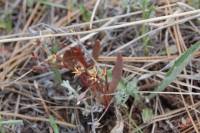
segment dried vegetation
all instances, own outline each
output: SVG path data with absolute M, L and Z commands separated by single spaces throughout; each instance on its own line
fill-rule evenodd
M 76 133 L 101 132 L 120 133 L 124 132 L 153 133 L 161 132 L 165 133 L 170 132 L 179 133 L 200 132 L 200 59 L 200 45 L 199 41 L 200 37 L 200 0 L 81 0 L 0 0 L 0 7 L 1 10 L 0 19 L 0 133 Z

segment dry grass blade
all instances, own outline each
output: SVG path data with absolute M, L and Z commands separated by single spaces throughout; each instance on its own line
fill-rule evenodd
M 91 33 L 98 32 L 108 30 L 110 30 L 122 28 L 135 25 L 139 25 L 139 24 L 155 22 L 171 18 L 181 17 L 185 16 L 198 14 L 200 11 L 200 9 L 197 10 L 181 13 L 170 15 L 163 16 L 156 18 L 155 18 L 144 20 L 137 21 L 123 24 L 111 26 L 104 27 L 91 30 L 85 31 L 75 32 L 71 33 L 67 32 L 69 33 L 60 33 L 50 34 L 48 33 L 44 35 L 39 35 L 28 37 L 29 36 L 16 38 L 2 39 L 0 41 L 0 43 L 12 42 L 28 40 L 35 39 L 46 38 L 53 37 L 57 37 L 66 36 L 75 35 L 80 34 L 78 35 Z
M 40 117 L 34 117 L 20 114 L 16 114 L 5 112 L 0 112 L 0 115 L 5 116 L 9 116 L 18 118 L 25 119 L 32 121 L 40 121 L 49 122 L 49 119 L 44 118 Z M 67 123 L 68 122 L 59 121 L 55 121 L 57 124 L 68 127 L 72 128 L 76 128 L 77 127 L 73 124 Z

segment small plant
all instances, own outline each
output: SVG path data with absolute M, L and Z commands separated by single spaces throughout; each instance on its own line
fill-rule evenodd
M 59 133 L 59 130 L 58 125 L 57 125 L 55 120 L 53 116 L 50 116 L 49 120 L 50 124 L 53 129 L 54 133 Z
M 152 109 L 148 108 L 144 108 L 142 111 L 142 116 L 143 122 L 147 122 L 150 121 L 153 117 L 153 113 Z
M 148 0 L 141 0 L 140 3 L 140 7 L 142 10 L 142 19 L 146 19 L 150 18 L 150 17 L 152 14 L 154 10 L 154 6 L 150 4 L 150 1 Z M 142 42 L 144 47 L 144 51 L 145 55 L 148 55 L 149 51 L 148 48 L 149 50 L 149 46 L 150 40 L 149 36 L 145 36 L 144 38 L 143 36 Z M 143 23 L 141 30 L 141 35 L 142 35 L 148 32 L 149 30 L 149 28 L 144 24 Z
M 72 47 L 71 49 L 66 51 L 63 57 L 63 63 L 65 67 L 71 70 L 80 81 L 83 88 L 88 89 L 88 87 L 92 91 L 94 96 L 97 97 L 100 102 L 106 107 L 108 106 L 112 98 L 110 94 L 114 93 L 121 78 L 123 65 L 122 56 L 120 55 L 117 56 L 116 64 L 112 70 L 112 78 L 109 82 L 106 69 L 103 69 L 99 74 L 99 69 L 98 71 L 93 60 L 88 58 L 84 52 L 83 51 L 81 47 Z M 93 48 L 93 58 L 97 59 L 100 49 L 100 45 L 98 41 L 97 40 Z
M 56 82 L 56 83 L 60 84 L 62 82 L 61 73 L 59 71 L 59 66 L 56 61 L 57 61 L 56 53 L 58 52 L 59 48 L 58 44 L 55 40 L 50 50 L 51 54 L 52 55 L 53 55 L 55 59 L 53 59 L 50 63 L 51 67 L 51 71 L 53 72 L 54 79 Z
M 82 17 L 83 21 L 87 22 L 90 21 L 91 15 L 90 11 L 86 9 L 86 7 L 82 4 L 79 6 Z
M 0 29 L 4 29 L 8 31 L 9 33 L 12 29 L 12 25 L 13 23 L 11 19 L 11 15 L 9 14 L 4 14 L 0 19 Z
M 200 47 L 200 42 L 198 42 L 194 44 L 186 51 L 175 61 L 173 65 L 167 73 L 164 79 L 163 80 L 158 86 L 155 90 L 156 91 L 162 91 L 170 84 L 176 79 L 177 75 L 179 75 L 185 67 L 190 60 L 194 52 L 198 50 Z M 155 97 L 157 95 L 154 93 L 149 95 L 148 99 L 151 99 Z
M 125 105 L 125 102 L 129 99 L 127 98 L 132 97 L 134 98 L 134 102 L 136 103 L 141 100 L 141 97 L 138 92 L 139 91 L 137 85 L 137 81 L 138 80 L 134 79 L 130 81 L 121 80 L 118 87 L 117 95 L 115 96 L 117 103 L 121 105 Z
M 61 74 L 59 70 L 60 67 L 61 69 L 61 66 L 59 62 L 60 60 L 57 56 L 56 54 L 58 51 L 60 47 L 58 46 L 58 42 L 55 41 L 57 40 L 54 40 L 51 46 L 50 46 L 46 44 L 40 48 L 47 54 L 48 58 L 49 56 L 53 57 L 47 62 L 41 63 L 43 64 L 33 66 L 32 69 L 35 72 L 43 72 L 52 71 L 53 75 L 54 81 L 58 84 L 62 83 L 62 79 Z M 33 52 L 32 53 L 32 58 L 33 60 L 37 60 L 40 61 L 40 58 L 38 54 Z

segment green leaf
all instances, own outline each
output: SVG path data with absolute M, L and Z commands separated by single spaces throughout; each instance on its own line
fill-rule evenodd
M 91 15 L 90 11 L 86 9 L 84 5 L 82 4 L 78 7 L 80 8 L 80 12 L 83 18 L 83 21 L 87 22 L 90 21 Z
M 0 115 L 0 133 L 5 133 L 5 128 L 4 128 L 2 123 L 3 121 Z
M 126 90 L 127 88 L 126 92 L 127 90 L 127 94 L 131 95 L 134 99 L 134 102 L 136 102 L 140 101 L 141 97 L 140 97 L 137 85 L 137 81 L 138 80 L 134 79 L 133 80 L 128 82 L 127 85 Z
M 125 104 L 125 103 L 128 99 L 130 95 L 127 93 L 126 88 L 126 84 L 122 79 L 119 83 L 117 90 L 117 94 L 115 95 L 116 103 L 121 105 Z
M 137 102 L 141 100 L 141 96 L 139 94 L 137 85 L 137 81 L 138 80 L 134 79 L 131 81 L 126 82 L 128 81 L 124 82 L 126 81 L 122 80 L 120 81 L 118 87 L 118 92 L 116 96 L 115 95 L 116 101 L 118 104 L 122 104 L 122 105 L 127 101 L 130 96 L 132 96 L 134 98 L 134 102 Z
M 0 19 L 0 28 L 4 29 L 10 32 L 12 29 L 12 22 L 11 15 L 8 14 L 4 16 L 3 19 Z
M 155 90 L 156 91 L 163 91 L 167 86 L 171 84 L 182 71 L 188 63 L 190 60 L 192 56 L 192 54 L 200 48 L 200 42 L 198 42 L 193 45 L 186 51 L 177 59 L 172 67 L 167 73 L 164 79 L 163 80 Z M 157 95 L 154 93 L 152 94 L 150 94 L 148 98 L 151 99 Z
M 26 3 L 28 7 L 32 7 L 36 1 L 34 0 L 27 0 Z
M 59 84 L 63 81 L 62 80 L 61 73 L 60 73 L 58 68 L 54 67 L 50 70 L 52 70 L 55 82 Z
M 150 121 L 153 117 L 153 113 L 152 109 L 148 108 L 144 108 L 142 111 L 142 116 L 143 122 L 147 122 Z
M 56 54 L 57 53 L 59 49 L 58 44 L 59 43 L 55 42 L 50 50 L 51 52 L 51 54 Z
M 197 9 L 199 9 L 200 7 L 200 0 L 187 0 L 188 4 L 193 7 Z
M 56 121 L 53 116 L 50 116 L 49 120 L 50 124 L 54 131 L 54 133 L 59 133 L 59 129 L 56 123 Z
M 112 79 L 112 69 L 107 69 L 106 72 L 108 82 L 110 82 Z M 103 71 L 102 69 L 98 69 L 98 71 L 97 71 L 99 76 L 101 76 L 99 77 L 105 81 L 105 79 L 106 81 L 105 76 L 100 75 L 104 72 Z
M 6 29 L 6 24 L 4 20 L 2 18 L 0 21 L 0 28 L 5 29 Z

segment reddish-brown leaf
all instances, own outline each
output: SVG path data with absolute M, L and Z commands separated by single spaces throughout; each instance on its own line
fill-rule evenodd
M 48 68 L 44 66 L 33 66 L 32 69 L 33 72 L 42 73 L 49 71 L 48 70 Z
M 79 50 L 76 48 L 72 48 L 66 51 L 65 52 L 63 58 L 63 62 L 64 66 L 72 70 L 73 70 L 76 65 L 77 61 L 76 56 L 78 56 L 74 54 L 76 53 L 77 55 L 78 53 L 81 54 Z
M 97 60 L 100 54 L 101 47 L 100 42 L 99 40 L 96 40 L 94 45 L 93 48 L 92 53 L 92 57 L 96 60 Z
M 85 59 L 84 54 L 81 49 L 80 47 L 74 47 L 66 51 L 65 52 L 63 58 L 63 62 L 64 66 L 70 69 L 70 70 L 74 70 L 74 68 L 78 65 L 76 64 L 80 63 L 85 67 L 89 66 L 88 65 Z
M 91 83 L 90 76 L 87 72 L 83 72 L 79 77 L 81 84 L 81 85 L 83 88 L 87 88 L 91 86 Z
M 66 51 L 65 52 L 63 58 L 63 63 L 65 67 L 71 70 L 74 70 L 74 68 L 81 65 L 86 69 L 94 65 L 94 63 L 91 59 L 87 59 L 86 55 L 85 54 L 80 47 L 72 47 L 72 48 Z
M 121 79 L 123 67 L 123 60 L 121 55 L 119 55 L 121 54 L 117 55 L 117 57 L 115 65 L 112 71 L 112 79 L 110 83 L 109 84 L 109 89 L 108 87 L 110 93 L 114 92 L 118 84 Z
M 105 95 L 106 93 L 109 94 L 114 93 L 116 89 L 118 84 L 121 79 L 123 68 L 123 60 L 121 55 L 119 55 L 121 54 L 117 55 L 117 57 L 115 65 L 112 71 L 112 79 L 110 83 L 109 84 L 107 92 L 104 92 Z M 112 98 L 112 96 L 110 95 L 106 95 L 102 98 L 104 98 L 104 105 L 107 107 L 109 104 Z
M 32 52 L 31 55 L 32 55 L 32 59 L 37 60 L 38 59 L 38 55 L 34 52 Z

